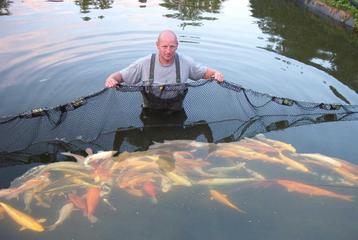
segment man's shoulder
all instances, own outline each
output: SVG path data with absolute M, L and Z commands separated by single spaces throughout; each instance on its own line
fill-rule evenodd
M 195 62 L 193 58 L 187 55 L 180 53 L 180 54 L 178 53 L 179 58 L 182 63 L 188 64 L 191 65 L 189 64 L 194 64 Z
M 150 61 L 152 54 L 148 54 L 150 55 L 147 55 L 138 59 L 134 62 L 135 64 L 144 65 L 149 64 L 150 62 Z

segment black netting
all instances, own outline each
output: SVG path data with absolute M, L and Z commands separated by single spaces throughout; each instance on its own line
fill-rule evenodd
M 171 85 L 155 90 L 140 86 L 122 86 L 115 89 L 104 89 L 94 94 L 74 100 L 73 102 L 48 109 L 36 108 L 31 111 L 14 116 L 0 118 L 0 151 L 2 158 L 17 161 L 23 161 L 25 156 L 33 158 L 44 153 L 49 158 L 58 152 L 82 150 L 88 147 L 99 150 L 105 150 L 112 149 L 121 151 L 126 150 L 146 149 L 155 141 L 179 139 L 193 139 L 211 142 L 236 141 L 243 137 L 249 137 L 261 133 L 295 126 L 332 121 L 342 121 L 357 120 L 358 106 L 320 103 L 311 103 L 276 97 L 246 89 L 238 85 L 228 82 L 220 83 L 202 80 L 181 85 Z M 167 100 L 175 99 L 183 88 L 187 92 L 183 104 L 183 110 L 171 112 L 154 109 L 143 108 L 143 92 L 154 91 L 155 95 Z

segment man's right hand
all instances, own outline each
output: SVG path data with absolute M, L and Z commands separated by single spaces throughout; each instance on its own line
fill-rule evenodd
M 105 82 L 105 86 L 108 88 L 113 88 L 117 86 L 122 80 L 122 76 L 120 72 L 118 72 L 120 71 L 113 73 L 110 75 L 108 77 Z
M 106 87 L 109 88 L 113 88 L 117 86 L 119 84 L 117 80 L 116 80 L 112 77 L 111 76 L 107 78 L 105 84 Z

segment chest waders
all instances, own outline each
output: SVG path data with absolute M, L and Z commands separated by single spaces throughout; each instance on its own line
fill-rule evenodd
M 176 53 L 175 57 L 176 79 L 176 85 L 172 86 L 168 85 L 153 85 L 154 79 L 154 73 L 156 54 L 152 54 L 151 58 L 150 67 L 149 79 L 145 83 L 145 89 L 141 92 L 143 97 L 143 108 L 147 109 L 160 110 L 166 110 L 172 112 L 179 111 L 183 109 L 183 102 L 188 90 L 188 88 L 184 85 L 180 85 L 181 82 L 179 57 Z

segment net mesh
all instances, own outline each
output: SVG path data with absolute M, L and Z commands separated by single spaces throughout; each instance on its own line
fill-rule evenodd
M 39 156 L 56 159 L 59 152 L 64 151 L 77 151 L 90 147 L 97 150 L 107 150 L 111 149 L 121 151 L 145 150 L 154 142 L 177 139 L 192 139 L 208 142 L 223 142 L 236 141 L 244 137 L 250 137 L 260 133 L 302 125 L 333 121 L 344 121 L 357 120 L 358 106 L 337 104 L 313 103 L 271 96 L 248 89 L 227 81 L 220 83 L 213 81 L 200 80 L 186 83 L 184 87 L 189 88 L 183 103 L 184 110 L 171 114 L 167 114 L 155 112 L 148 114 L 142 107 L 143 100 L 142 91 L 151 91 L 150 87 L 138 86 L 127 86 L 123 85 L 114 89 L 105 89 L 90 95 L 79 98 L 71 102 L 51 108 L 36 108 L 30 111 L 13 116 L 0 117 L 0 153 L 2 159 L 10 160 L 15 164 Z M 169 99 L 184 88 L 182 84 L 166 86 L 160 91 Z

